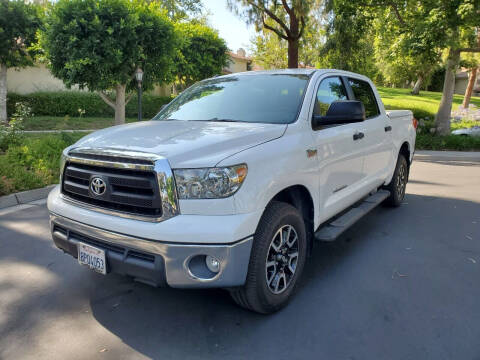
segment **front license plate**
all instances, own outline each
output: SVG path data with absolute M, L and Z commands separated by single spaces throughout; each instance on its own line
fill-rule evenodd
M 105 251 L 101 249 L 82 243 L 78 243 L 78 260 L 81 265 L 87 265 L 92 269 L 96 271 L 105 275 L 106 274 L 106 270 Z

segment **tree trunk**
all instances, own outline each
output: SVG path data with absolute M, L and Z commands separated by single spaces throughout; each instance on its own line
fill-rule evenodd
M 298 68 L 298 64 L 299 46 L 299 40 L 297 39 L 289 39 L 288 42 L 288 68 Z
M 288 42 L 288 68 L 298 68 L 299 46 L 299 23 L 298 19 L 293 12 L 290 15 L 290 32 Z
M 7 98 L 7 66 L 4 64 L 0 64 L 0 123 L 7 123 L 7 102 L 6 104 Z
M 115 113 L 115 125 L 125 124 L 125 101 L 126 85 L 117 84 L 116 89 Z
M 460 57 L 460 53 L 458 50 L 450 48 L 445 76 L 442 96 L 438 111 L 435 118 L 435 125 L 437 133 L 441 135 L 450 135 L 450 122 L 452 105 L 455 85 L 455 75 L 459 65 Z
M 419 75 L 415 84 L 411 92 L 412 95 L 419 95 L 421 88 L 421 87 L 423 83 L 423 75 Z
M 471 98 L 474 86 L 476 82 L 478 68 L 472 68 L 471 70 L 467 88 L 465 93 L 463 102 L 462 104 L 463 108 L 468 108 L 470 103 Z

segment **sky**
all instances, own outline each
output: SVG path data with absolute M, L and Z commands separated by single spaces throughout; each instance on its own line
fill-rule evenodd
M 203 0 L 204 7 L 210 12 L 209 22 L 212 27 L 219 31 L 219 35 L 226 40 L 228 46 L 232 51 L 236 52 L 238 48 L 242 47 L 248 52 L 247 48 L 250 42 L 250 38 L 255 35 L 255 29 L 253 25 L 247 26 L 245 21 L 229 10 L 227 6 L 227 0 Z

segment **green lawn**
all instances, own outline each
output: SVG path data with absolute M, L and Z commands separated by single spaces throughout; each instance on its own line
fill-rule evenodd
M 442 94 L 439 92 L 433 92 L 421 91 L 420 95 L 416 96 L 410 94 L 411 89 L 403 89 L 379 87 L 378 89 L 383 102 L 386 108 L 390 110 L 408 109 L 412 111 L 417 119 L 422 119 L 427 117 L 431 120 L 433 120 L 438 109 Z M 463 102 L 463 95 L 454 95 L 453 105 L 453 109 L 455 109 Z M 472 97 L 471 102 L 473 104 L 480 107 L 480 97 Z
M 25 130 L 86 130 L 93 129 L 91 130 L 106 128 L 114 125 L 114 118 L 110 117 L 106 118 L 102 117 L 68 117 L 38 116 L 24 120 L 24 126 Z M 137 118 L 127 118 L 126 121 L 128 123 L 137 121 Z
M 437 111 L 442 94 L 438 92 L 430 92 L 422 91 L 420 95 L 416 96 L 410 94 L 410 89 L 403 89 L 379 87 L 378 90 L 387 109 L 408 109 L 412 111 L 417 119 L 423 119 L 425 127 L 419 129 L 417 138 L 417 149 L 448 150 L 464 150 L 462 151 L 480 150 L 480 138 L 469 138 L 454 136 L 453 135 L 445 137 L 433 136 L 429 133 L 429 129 L 433 126 L 433 120 Z M 24 122 L 25 130 L 63 130 L 67 129 L 74 130 L 102 129 L 113 125 L 113 117 L 94 117 L 82 118 L 65 116 L 63 117 L 37 116 L 29 119 Z M 452 130 L 476 125 L 480 122 L 465 121 L 451 123 Z M 453 108 L 455 109 L 463 102 L 463 95 L 454 95 Z M 472 97 L 471 103 L 480 107 L 480 97 Z M 127 118 L 126 122 L 135 122 L 137 118 Z

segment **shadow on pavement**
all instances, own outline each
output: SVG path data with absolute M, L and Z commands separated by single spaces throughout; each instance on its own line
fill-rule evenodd
M 306 269 L 296 295 L 289 306 L 277 314 L 266 316 L 251 313 L 235 306 L 225 290 L 179 290 L 167 288 L 156 289 L 122 280 L 92 276 L 91 280 L 98 282 L 98 290 L 91 294 L 91 309 L 98 322 L 135 350 L 151 358 L 260 358 L 264 359 L 293 358 L 390 358 L 444 358 L 456 354 L 463 358 L 479 353 L 480 319 L 477 300 L 480 296 L 480 287 L 476 286 L 480 272 L 480 233 L 474 219 L 480 221 L 480 207 L 478 203 L 453 199 L 408 195 L 404 205 L 397 209 L 379 208 L 352 228 L 336 242 L 317 245 Z M 119 284 L 126 290 L 119 295 L 108 297 L 107 293 L 114 293 Z M 467 236 L 476 238 L 476 242 L 471 241 Z M 479 264 L 471 263 L 474 257 Z
M 103 276 L 79 266 L 74 259 L 56 250 L 50 240 L 46 208 L 36 211 L 34 216 L 27 210 L 0 218 L 0 358 L 24 358 L 24 350 L 32 358 L 82 358 L 101 355 L 106 358 L 130 358 L 141 355 L 156 359 L 215 359 L 219 358 L 238 359 L 252 358 L 271 359 L 325 358 L 330 359 L 421 359 L 476 358 L 480 353 L 480 314 L 478 310 L 480 295 L 480 203 L 472 201 L 408 194 L 404 204 L 396 209 L 380 207 L 359 222 L 334 243 L 317 244 L 306 268 L 296 295 L 288 307 L 270 316 L 258 315 L 236 307 L 224 290 L 180 290 L 168 288 L 152 288 L 115 275 Z M 97 333 L 111 341 L 107 353 L 100 354 L 96 341 Z

